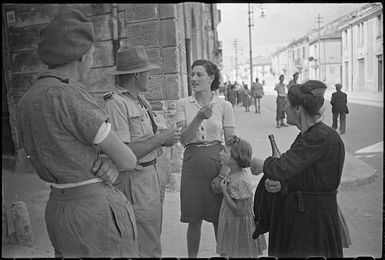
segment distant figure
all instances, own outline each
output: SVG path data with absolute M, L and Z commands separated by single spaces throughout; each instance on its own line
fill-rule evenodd
M 297 72 L 296 71 L 293 75 L 293 79 L 290 81 L 289 82 L 286 87 L 287 87 L 287 91 L 288 90 L 294 85 L 298 84 L 297 82 L 299 73 Z
M 336 84 L 335 85 L 336 91 L 332 95 L 331 101 L 330 102 L 332 106 L 333 119 L 332 128 L 336 130 L 338 125 L 337 121 L 339 116 L 340 120 L 340 133 L 341 135 L 345 133 L 346 127 L 346 116 L 349 112 L 347 105 L 347 94 L 341 91 L 342 85 L 338 83 Z
M 235 104 L 236 106 L 237 100 L 237 93 L 235 89 L 235 85 L 233 84 L 231 84 L 228 90 L 227 96 L 227 100 L 232 104 L 233 108 Z
M 276 102 L 277 106 L 276 115 L 277 128 L 279 128 L 282 126 L 287 127 L 288 125 L 284 123 L 285 115 L 285 96 L 286 98 L 285 84 L 283 83 L 284 79 L 284 75 L 280 75 L 279 80 L 280 82 L 275 86 L 274 90 L 277 91 L 277 97 Z
M 233 135 L 228 140 L 224 148 L 220 153 L 221 163 L 230 168 L 230 174 L 221 182 L 221 186 L 224 197 L 221 205 L 218 228 L 218 241 L 216 251 L 220 256 L 229 258 L 240 257 L 256 257 L 262 254 L 263 250 L 267 248 L 264 234 L 259 235 L 255 241 L 251 236 L 255 228 L 254 217 L 252 209 L 253 205 L 253 198 L 254 190 L 251 184 L 250 176 L 245 169 L 249 167 L 252 154 L 252 147 L 248 142 Z
M 258 77 L 254 80 L 257 82 L 254 82 L 251 88 L 251 96 L 253 97 L 255 109 L 255 113 L 260 113 L 260 101 L 261 99 L 264 95 L 263 84 L 259 83 L 259 81 Z
M 249 110 L 250 102 L 250 90 L 248 89 L 248 85 L 246 84 L 244 84 L 242 94 L 242 101 L 244 108 L 245 106 L 245 111 L 247 112 L 251 111 Z

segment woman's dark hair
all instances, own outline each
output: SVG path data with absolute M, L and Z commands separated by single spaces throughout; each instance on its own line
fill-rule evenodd
M 284 75 L 282 73 L 279 77 L 279 79 L 280 81 L 283 76 L 284 78 Z
M 208 60 L 200 59 L 202 60 L 198 60 L 194 61 L 191 67 L 193 68 L 196 66 L 203 66 L 208 74 L 209 76 L 214 75 L 214 79 L 211 85 L 211 91 L 214 91 L 218 89 L 220 84 L 220 79 L 221 77 L 220 72 L 216 64 Z
M 294 85 L 289 89 L 288 93 L 288 97 L 289 101 L 292 106 L 296 106 L 301 105 L 310 116 L 314 116 L 318 115 L 320 110 L 324 103 L 324 94 L 327 87 L 323 82 L 316 80 L 309 80 L 302 84 L 298 84 Z
M 250 163 L 252 155 L 252 148 L 250 144 L 246 141 L 241 139 L 234 135 L 233 135 L 228 138 L 226 145 L 230 146 L 231 148 L 230 153 L 231 157 L 235 160 L 238 166 L 242 168 L 246 168 L 250 166 Z

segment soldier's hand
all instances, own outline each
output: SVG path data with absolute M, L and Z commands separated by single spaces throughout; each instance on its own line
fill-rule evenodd
M 204 120 L 204 119 L 208 119 L 212 116 L 213 112 L 213 110 L 212 109 L 214 104 L 210 103 L 212 104 L 208 104 L 208 105 L 203 107 L 199 110 L 197 115 L 199 119 Z
M 281 185 L 279 181 L 275 181 L 268 179 L 266 179 L 265 182 L 265 188 L 268 192 L 272 193 L 276 193 L 280 191 L 281 189 Z
M 91 172 L 93 174 L 97 177 L 102 179 L 106 184 L 113 184 L 117 179 L 119 175 L 119 171 L 114 163 L 110 158 L 105 155 L 100 155 L 98 159 L 94 162 Z
M 180 138 L 181 135 L 179 130 L 177 129 L 163 129 L 165 130 L 160 130 L 160 135 L 162 136 L 163 140 L 162 145 L 165 146 L 170 147 L 179 142 Z

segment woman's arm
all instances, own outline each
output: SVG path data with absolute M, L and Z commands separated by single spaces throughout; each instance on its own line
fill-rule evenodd
M 134 169 L 136 167 L 137 159 L 135 155 L 129 147 L 123 143 L 114 131 L 110 130 L 107 136 L 103 141 L 98 144 L 102 152 L 108 155 L 114 162 L 120 171 L 126 171 Z

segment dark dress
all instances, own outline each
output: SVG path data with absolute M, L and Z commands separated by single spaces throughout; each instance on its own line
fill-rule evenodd
M 308 129 L 303 135 L 299 134 L 288 151 L 279 158 L 268 157 L 265 161 L 263 169 L 265 177 L 274 180 L 279 180 L 286 186 L 283 192 L 278 193 L 273 200 L 273 208 L 271 215 L 268 256 L 285 257 L 305 257 L 312 256 L 339 257 L 343 256 L 339 213 L 336 194 L 341 178 L 345 155 L 344 145 L 340 137 L 334 130 L 323 123 L 319 122 Z

